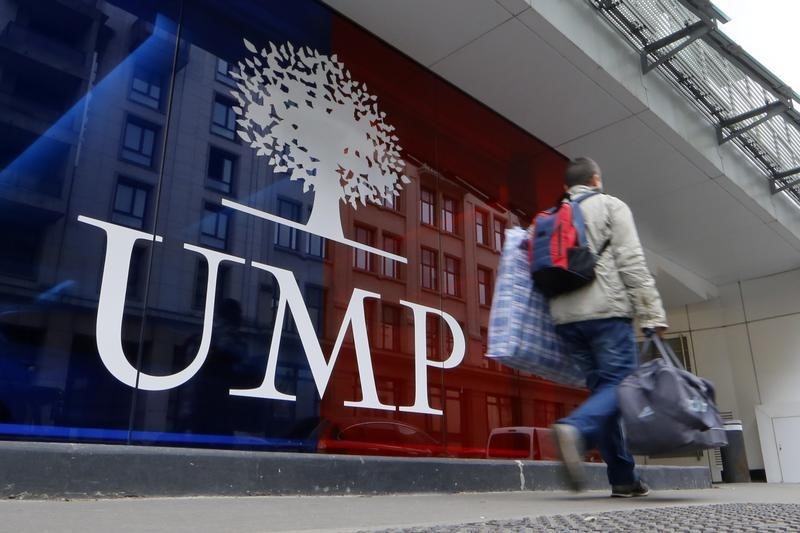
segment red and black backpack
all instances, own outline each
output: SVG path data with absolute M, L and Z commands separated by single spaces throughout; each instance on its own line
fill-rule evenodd
M 557 206 L 537 214 L 533 221 L 534 232 L 529 244 L 531 272 L 536 288 L 548 298 L 573 291 L 588 284 L 595 279 L 595 267 L 597 260 L 610 243 L 610 239 L 605 242 L 595 255 L 588 245 L 584 216 L 580 207 L 581 202 L 600 193 L 590 192 L 572 199 L 565 197 Z

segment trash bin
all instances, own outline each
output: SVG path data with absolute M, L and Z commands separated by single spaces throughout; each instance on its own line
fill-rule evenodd
M 722 463 L 722 481 L 726 483 L 737 483 L 750 482 L 751 480 L 745 449 L 742 424 L 741 420 L 730 420 L 725 422 L 725 430 L 728 441 L 728 446 L 720 448 Z

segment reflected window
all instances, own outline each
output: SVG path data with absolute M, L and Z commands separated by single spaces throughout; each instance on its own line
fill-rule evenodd
M 394 260 L 385 257 L 380 259 L 382 260 L 382 274 L 387 277 L 395 279 L 399 279 L 400 277 L 398 263 Z M 384 234 L 383 237 L 384 242 L 382 247 L 385 251 L 396 255 L 400 255 L 400 247 L 401 243 L 399 237 Z
M 460 261 L 453 257 L 445 255 L 444 260 L 444 290 L 447 295 L 454 296 L 460 296 Z
M 428 359 L 436 358 L 440 352 L 440 347 L 439 345 L 441 321 L 438 315 L 426 314 L 426 355 Z
M 447 389 L 445 397 L 445 413 L 447 433 L 451 435 L 458 435 L 462 433 L 461 412 L 461 395 L 460 391 L 452 389 Z
M 421 284 L 424 289 L 437 290 L 437 272 L 438 268 L 437 263 L 437 253 L 435 250 L 422 247 L 421 252 L 421 259 L 420 263 L 421 273 Z
M 420 219 L 422 224 L 431 225 L 435 225 L 435 191 L 423 188 L 420 191 Z
M 271 318 L 273 325 L 277 318 L 278 308 L 280 301 L 280 287 L 277 280 L 273 279 L 271 286 Z M 284 332 L 294 334 L 298 332 L 291 312 L 285 312 L 283 322 L 280 329 Z
M 492 395 L 487 395 L 487 422 L 490 429 L 513 426 L 513 406 L 512 399 L 506 396 Z M 550 425 L 546 425 L 542 427 L 547 427 Z
M 442 230 L 452 233 L 456 233 L 456 200 L 446 196 L 442 198 L 441 225 Z
M 211 132 L 231 140 L 235 140 L 236 136 L 236 116 L 233 110 L 234 101 L 217 94 L 214 100 L 212 116 Z
M 372 254 L 363 249 L 353 248 L 353 268 L 366 271 L 372 271 Z M 360 226 L 355 226 L 355 241 L 368 246 L 374 246 L 374 231 L 373 229 Z
M 401 308 L 387 304 L 383 304 L 381 308 L 381 319 L 379 332 L 377 338 L 377 347 L 382 349 L 400 351 L 400 346 Z
M 392 194 L 388 195 L 389 196 L 382 197 L 382 203 L 383 207 L 395 211 L 399 211 L 399 197 Z
M 324 289 L 316 285 L 306 284 L 305 289 L 305 301 L 309 314 L 309 315 L 318 337 L 322 339 L 323 333 L 323 322 L 324 300 Z
M 139 229 L 143 229 L 145 225 L 145 218 L 149 191 L 150 187 L 128 180 L 120 180 L 117 184 L 111 218 L 112 222 L 134 228 Z
M 481 356 L 485 355 L 488 350 L 488 329 L 482 326 L 479 331 L 480 336 L 481 348 Z M 490 359 L 483 357 L 481 359 L 481 364 L 484 368 L 488 368 L 489 366 Z
M 162 76 L 155 72 L 147 70 L 137 66 L 134 72 L 129 97 L 131 100 L 154 109 L 160 109 L 161 105 L 162 83 Z
M 204 309 L 206 298 L 208 279 L 208 263 L 204 260 L 198 261 L 195 276 L 195 282 L 193 294 L 192 305 L 193 309 Z M 215 301 L 216 306 L 225 298 L 228 293 L 228 288 L 230 272 L 230 266 L 225 264 L 220 264 L 218 268 L 216 284 Z
M 479 305 L 488 306 L 491 301 L 491 278 L 492 272 L 488 268 L 478 267 L 477 274 Z
M 548 427 L 564 416 L 564 408 L 563 404 L 550 401 L 540 400 L 536 400 L 533 405 L 534 409 L 534 425 L 538 427 Z
M 455 339 L 452 330 L 448 327 L 444 327 L 444 355 L 448 356 L 453 353 L 454 347 L 454 343 Z M 457 321 L 459 329 L 463 332 L 464 330 L 464 325 L 461 321 Z
M 0 231 L 0 274 L 25 279 L 36 279 L 41 254 L 47 233 L 47 226 L 36 222 L 35 213 L 31 208 L 30 217 L 27 221 L 25 217 L 16 218 L 0 210 L 0 223 L 5 228 L 15 228 L 14 231 Z
M 298 231 L 294 228 L 281 224 L 276 224 L 275 245 L 286 249 L 299 250 L 298 235 Z M 283 218 L 292 221 L 299 222 L 301 211 L 301 204 L 290 200 L 278 198 L 278 215 Z
M 316 258 L 323 259 L 327 258 L 327 243 L 326 239 L 317 235 L 308 232 L 306 239 L 306 253 Z M 309 215 L 311 211 L 309 208 Z
M 221 149 L 212 146 L 209 151 L 206 186 L 223 193 L 231 193 L 237 157 L 235 155 Z
M 135 300 L 142 300 L 144 284 L 146 275 L 147 247 L 140 245 L 136 245 L 133 249 L 130 263 L 126 297 Z
M 477 244 L 485 245 L 489 246 L 488 229 L 488 214 L 487 212 L 477 209 L 475 210 L 476 230 L 476 240 Z
M 155 125 L 134 117 L 129 117 L 126 123 L 123 138 L 123 145 L 121 157 L 129 162 L 144 166 L 149 168 L 153 166 L 156 136 L 159 128 Z
M 222 207 L 211 204 L 205 204 L 203 211 L 203 217 L 200 224 L 201 230 L 200 243 L 219 249 L 227 249 L 229 218 L 229 214 Z
M 308 234 L 307 241 L 307 253 L 312 256 L 322 259 L 326 258 L 327 254 L 326 253 L 327 243 L 326 239 L 316 235 L 312 234 Z
M 504 219 L 498 218 L 494 218 L 493 223 L 493 228 L 494 248 L 499 251 L 502 251 L 504 240 L 504 234 L 506 223 Z
M 216 66 L 215 77 L 217 81 L 232 87 L 236 87 L 236 80 L 230 75 L 234 68 L 238 70 L 238 67 L 219 57 L 216 62 Z

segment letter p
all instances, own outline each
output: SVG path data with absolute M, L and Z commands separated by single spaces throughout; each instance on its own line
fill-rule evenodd
M 428 414 L 443 415 L 443 410 L 431 408 L 429 404 L 427 371 L 428 367 L 448 369 L 458 366 L 464 359 L 466 346 L 463 331 L 454 317 L 440 310 L 406 301 L 400 300 L 400 304 L 411 309 L 414 315 L 415 347 L 415 403 L 411 406 L 400 406 L 399 411 Z M 427 353 L 426 344 L 427 334 L 426 330 L 427 326 L 426 314 L 431 314 L 439 316 L 444 320 L 450 330 L 453 337 L 453 346 L 452 351 L 444 361 L 434 361 L 427 359 Z

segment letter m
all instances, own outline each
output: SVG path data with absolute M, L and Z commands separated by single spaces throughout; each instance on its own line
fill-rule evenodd
M 330 357 L 326 360 L 311 319 L 296 280 L 292 272 L 262 263 L 252 262 L 252 266 L 269 272 L 276 278 L 280 291 L 269 352 L 265 378 L 259 387 L 251 389 L 230 389 L 230 395 L 292 401 L 296 401 L 296 396 L 283 393 L 277 390 L 275 383 L 282 328 L 287 308 L 292 313 L 320 398 L 324 396 L 328 384 L 348 327 L 352 325 L 356 356 L 362 391 L 362 401 L 345 401 L 344 406 L 388 410 L 396 410 L 396 406 L 382 404 L 378 397 L 374 377 L 369 346 L 364 307 L 364 299 L 369 298 L 380 299 L 380 295 L 359 289 L 354 290 L 347 308 L 334 345 Z

